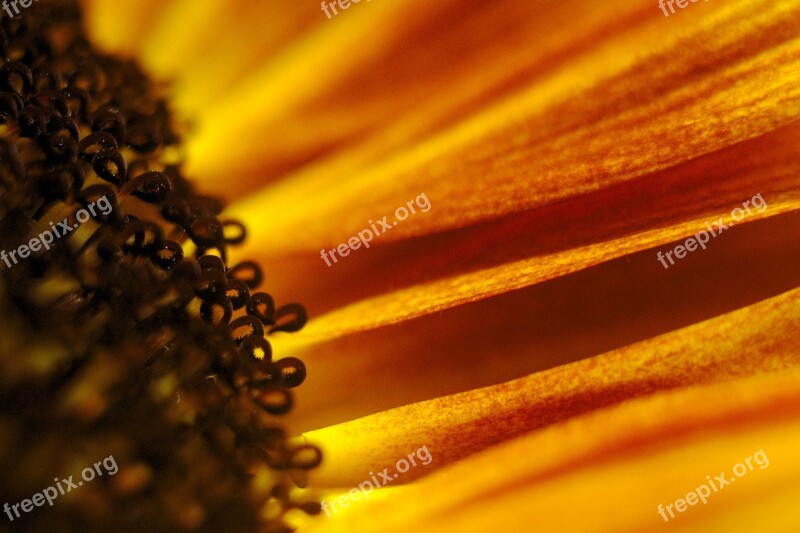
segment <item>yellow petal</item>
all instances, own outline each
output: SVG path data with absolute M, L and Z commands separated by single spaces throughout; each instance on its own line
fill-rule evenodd
M 280 56 L 293 45 L 293 39 L 323 22 L 314 5 L 310 5 L 311 9 L 301 9 L 295 4 L 272 0 L 200 0 L 190 2 L 174 2 L 162 16 L 153 21 L 154 29 L 143 44 L 141 53 L 145 65 L 158 75 L 175 80 L 173 103 L 178 111 L 192 120 L 203 121 L 202 112 L 210 108 L 209 102 L 221 103 L 247 83 L 252 72 L 257 72 L 272 60 L 281 61 Z M 247 118 L 249 113 L 234 112 L 223 120 L 214 124 L 213 129 L 228 130 L 228 123 Z M 265 99 L 263 93 L 259 101 L 272 101 L 278 94 Z
M 367 471 L 377 471 L 424 444 L 437 459 L 433 467 L 438 468 L 496 443 L 581 413 L 655 391 L 724 380 L 798 366 L 800 355 L 796 348 L 796 333 L 800 323 L 800 293 L 799 289 L 775 298 L 723 316 L 598 356 L 503 384 L 409 405 L 305 434 L 307 440 L 321 446 L 326 456 L 324 464 L 311 474 L 312 484 L 346 486 L 358 483 Z M 405 481 L 426 473 L 426 469 L 415 469 L 404 476 Z
M 163 0 L 81 0 L 85 15 L 85 22 L 87 30 L 95 44 L 108 51 L 128 56 L 133 55 L 139 51 L 143 35 L 147 34 L 151 27 L 152 21 L 156 19 L 166 4 Z
M 330 533 L 338 531 L 373 531 L 377 522 L 382 532 L 419 531 L 453 532 L 492 531 L 657 531 L 664 526 L 685 531 L 791 531 L 799 517 L 795 502 L 800 493 L 800 371 L 761 375 L 729 382 L 659 394 L 582 416 L 476 455 L 417 482 L 397 497 L 358 507 L 306 530 Z M 665 525 L 657 506 L 671 504 L 722 473 L 735 481 L 708 495 L 705 505 L 700 500 Z

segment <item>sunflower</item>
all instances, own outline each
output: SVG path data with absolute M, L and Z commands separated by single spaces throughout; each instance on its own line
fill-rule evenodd
M 627 1 L 624 5 L 571 0 L 300 2 L 86 0 L 82 17 L 89 38 L 80 37 L 77 10 L 67 2 L 32 7 L 3 22 L 3 244 L 6 249 L 105 198 L 113 208 L 52 248 L 4 271 L 0 462 L 12 481 L 2 495 L 15 503 L 64 475 L 113 456 L 120 472 L 83 485 L 73 497 L 14 519 L 31 530 L 376 531 L 658 531 L 662 526 L 692 531 L 796 531 L 800 525 L 796 502 L 800 493 L 800 240 L 800 0 Z

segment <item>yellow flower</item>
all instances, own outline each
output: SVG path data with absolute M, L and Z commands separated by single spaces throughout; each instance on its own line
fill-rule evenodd
M 379 0 L 341 5 L 333 18 L 314 2 L 86 0 L 87 25 L 95 42 L 110 52 L 138 58 L 154 77 L 168 81 L 177 113 L 189 122 L 186 172 L 207 190 L 231 200 L 227 214 L 248 223 L 248 239 L 234 258 L 257 257 L 277 298 L 302 301 L 312 318 L 301 332 L 271 340 L 276 353 L 300 357 L 310 370 L 287 421 L 291 430 L 322 449 L 324 461 L 308 475 L 309 493 L 325 499 L 325 512 L 314 518 L 289 515 L 304 531 L 655 531 L 667 527 L 690 531 L 794 531 L 800 523 L 796 502 L 800 492 L 800 246 L 800 0 L 713 0 L 705 2 L 634 0 L 611 4 L 581 0 L 476 2 Z M 431 459 L 401 470 L 398 463 L 424 447 Z

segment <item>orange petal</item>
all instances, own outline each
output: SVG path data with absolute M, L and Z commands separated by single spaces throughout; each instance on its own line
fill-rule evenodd
M 263 241 L 283 250 L 319 249 L 363 229 L 365 220 L 390 212 L 413 196 L 425 192 L 437 206 L 436 217 L 414 219 L 392 231 L 392 239 L 453 229 L 561 201 L 627 181 L 753 137 L 797 119 L 800 114 L 800 86 L 797 82 L 800 63 L 800 8 L 795 2 L 733 2 L 695 15 L 683 24 L 664 27 L 664 18 L 655 10 L 631 31 L 617 33 L 545 75 L 531 80 L 508 97 L 443 131 L 377 161 L 340 173 L 324 165 L 309 167 L 243 203 L 236 213 L 247 218 L 270 212 L 270 224 L 261 229 Z M 230 152 L 235 159 L 216 172 L 227 187 L 239 161 L 246 164 L 259 156 Z M 220 144 L 200 140 L 194 151 L 198 158 Z M 263 132 L 255 138 L 263 141 L 252 152 L 263 151 L 269 137 Z M 255 174 L 248 180 L 263 183 L 264 173 Z M 426 71 L 412 70 L 414 77 L 425 77 Z M 725 39 L 708 39 L 707 35 L 720 35 Z
M 275 339 L 284 350 L 296 350 L 318 342 L 324 342 L 340 337 L 406 321 L 523 288 L 576 272 L 610 260 L 688 237 L 704 229 L 710 216 L 704 215 L 696 219 L 660 229 L 642 231 L 638 235 L 619 238 L 580 248 L 538 256 L 425 283 L 366 299 L 338 309 L 311 321 L 303 331 L 289 338 Z M 752 216 L 748 222 L 800 209 L 800 200 L 787 198 L 783 201 L 771 202 L 769 210 Z M 727 225 L 732 219 L 729 213 L 720 217 Z
M 328 267 L 317 249 L 290 254 L 262 240 L 263 230 L 281 222 L 256 218 L 247 244 L 235 257 L 257 257 L 266 265 L 282 265 L 270 275 L 270 290 L 279 296 L 288 295 L 304 303 L 315 318 L 292 342 L 311 342 L 402 321 L 558 277 L 627 254 L 675 240 L 705 229 L 707 220 L 713 221 L 760 193 L 770 207 L 762 214 L 768 216 L 798 206 L 800 179 L 800 120 L 770 133 L 630 182 L 492 222 L 420 238 L 395 240 L 392 236 L 403 224 L 424 224 L 438 217 L 438 205 L 432 197 L 430 211 L 417 213 L 384 235 L 374 238 L 369 249 L 361 246 Z M 349 235 L 342 234 L 339 242 L 347 242 Z M 758 219 L 749 215 L 744 222 Z M 335 313 L 319 316 L 335 308 Z
M 296 424 L 296 432 L 316 429 L 399 406 L 500 383 L 560 365 L 567 364 L 685 327 L 781 294 L 800 286 L 800 271 L 793 266 L 800 263 L 800 211 L 742 226 L 717 240 L 703 252 L 696 252 L 666 272 L 657 260 L 655 250 L 646 250 L 567 276 L 402 323 L 334 339 L 294 351 L 277 334 L 270 338 L 278 353 L 302 357 L 308 368 L 308 380 L 297 392 L 297 407 L 289 416 Z M 353 291 L 355 276 L 341 285 L 338 291 Z

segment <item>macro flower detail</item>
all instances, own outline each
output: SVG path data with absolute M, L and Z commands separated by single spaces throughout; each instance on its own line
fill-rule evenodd
M 3 317 L 0 363 L 0 428 L 3 502 L 23 502 L 6 508 L 7 519 L 29 531 L 254 531 L 288 531 L 282 516 L 293 508 L 318 514 L 320 504 L 291 492 L 322 459 L 316 446 L 291 444 L 279 418 L 293 408 L 293 391 L 306 378 L 306 366 L 297 357 L 273 358 L 268 335 L 300 330 L 308 319 L 304 307 L 294 303 L 277 306 L 271 294 L 259 291 L 265 276 L 257 262 L 228 263 L 229 248 L 245 241 L 245 225 L 220 216 L 224 204 L 216 197 L 200 194 L 181 172 L 181 126 L 172 116 L 160 90 L 134 63 L 101 54 L 84 38 L 77 6 L 70 1 L 35 6 L 20 17 L 4 18 L 0 30 L 0 159 L 0 247 L 15 251 L 13 268 L 3 268 L 0 295 Z M 86 485 L 73 496 L 32 512 L 27 496 L 52 484 L 52 477 L 99 456 L 117 460 L 120 472 Z
M 8 206 L 0 251 L 4 321 L 0 341 L 0 472 L 10 472 L 0 515 L 13 530 L 295 531 L 302 533 L 658 532 L 663 530 L 789 533 L 800 529 L 800 351 L 800 0 L 678 0 L 669 18 L 656 0 L 604 3 L 585 0 L 403 1 L 339 2 L 329 18 L 314 0 L 75 0 L 23 5 L 3 26 L 7 42 L 0 68 L 0 179 Z M 58 80 L 39 70 L 51 71 L 76 72 Z

